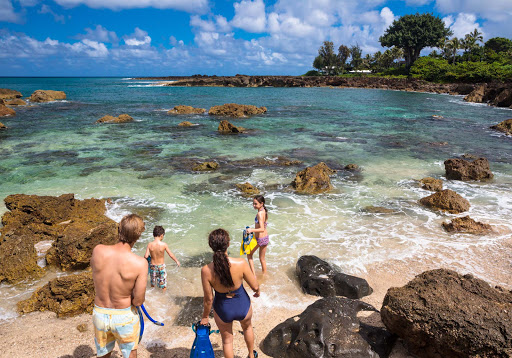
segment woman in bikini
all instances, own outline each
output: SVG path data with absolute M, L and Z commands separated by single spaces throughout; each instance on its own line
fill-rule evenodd
M 233 328 L 231 323 L 235 320 L 240 321 L 250 358 L 257 357 L 257 353 L 254 349 L 254 335 L 252 325 L 252 310 L 251 301 L 243 285 L 244 279 L 254 291 L 254 297 L 259 297 L 260 293 L 258 282 L 246 261 L 242 258 L 232 258 L 228 256 L 227 251 L 230 241 L 229 232 L 219 228 L 209 233 L 209 245 L 213 251 L 213 262 L 201 268 L 201 277 L 204 294 L 204 307 L 201 324 L 208 325 L 209 315 L 213 304 L 214 318 L 222 338 L 224 358 L 234 358 L 233 347 Z M 215 290 L 215 296 L 212 295 Z
M 255 274 L 254 262 L 253 258 L 253 254 L 259 249 L 259 258 L 261 263 L 262 269 L 262 273 L 266 275 L 267 269 L 265 256 L 268 244 L 269 244 L 269 236 L 267 230 L 268 209 L 265 206 L 265 198 L 261 195 L 256 195 L 253 200 L 253 208 L 257 210 L 257 214 L 255 218 L 255 229 L 247 229 L 247 233 L 254 233 L 257 243 L 257 245 L 247 256 L 251 270 Z

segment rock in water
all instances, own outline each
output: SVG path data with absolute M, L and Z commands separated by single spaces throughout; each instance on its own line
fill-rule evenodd
M 484 234 L 488 233 L 492 231 L 491 225 L 479 222 L 476 221 L 468 216 L 463 217 L 459 217 L 455 218 L 449 223 L 443 222 L 442 225 L 447 232 L 454 232 L 474 234 Z
M 203 163 L 198 163 L 192 167 L 192 170 L 195 171 L 212 171 L 217 169 L 219 165 L 218 163 L 214 162 L 201 162 Z
M 243 105 L 232 103 L 211 107 L 209 111 L 209 115 L 225 116 L 236 117 L 245 117 L 251 115 L 256 115 L 265 113 L 268 109 L 265 107 L 257 107 L 253 105 Z
M 503 121 L 496 125 L 491 126 L 490 128 L 496 130 L 506 133 L 508 135 L 512 135 L 512 119 L 508 119 L 504 121 Z
M 66 99 L 66 95 L 63 91 L 45 90 L 36 90 L 29 98 L 31 102 L 48 102 L 58 100 L 62 100 Z
M 6 102 L 7 105 L 12 106 L 23 106 L 27 104 L 26 102 L 21 99 L 17 98 Z
M 65 276 L 54 279 L 39 289 L 28 299 L 17 303 L 17 311 L 21 314 L 37 311 L 51 311 L 56 313 L 58 317 L 69 317 L 84 313 L 92 313 L 94 305 L 95 294 L 94 285 L 91 272 L 85 272 L 80 274 Z
M 0 104 L 0 116 L 15 116 L 16 114 L 16 112 L 12 109 L 2 104 Z
M 241 127 L 235 126 L 228 121 L 227 120 L 223 120 L 219 123 L 218 130 L 219 132 L 224 133 L 241 133 L 245 131 L 245 128 Z
M 265 354 L 277 358 L 318 358 L 345 357 L 356 358 L 379 357 L 383 358 L 388 357 L 395 341 L 395 336 L 383 328 L 371 326 L 360 321 L 357 316 L 360 311 L 373 311 L 378 312 L 374 307 L 361 301 L 338 297 L 322 298 L 309 306 L 299 315 L 288 319 L 271 330 L 262 343 L 262 350 Z
M 329 168 L 325 163 L 322 162 L 312 167 L 309 167 L 303 170 L 296 175 L 296 177 L 292 183 L 292 187 L 300 193 L 312 194 L 316 194 L 328 191 L 332 189 L 332 187 L 329 176 L 334 174 L 337 172 Z
M 469 202 L 457 193 L 448 189 L 447 189 L 437 192 L 427 197 L 420 199 L 420 204 L 430 208 L 448 212 L 454 214 L 463 212 L 469 210 L 470 206 Z
M 183 127 L 189 127 L 193 126 L 193 123 L 192 123 L 188 121 L 184 121 L 180 123 L 179 122 L 178 126 Z
M 451 270 L 439 269 L 423 272 L 402 288 L 390 288 L 385 296 L 381 312 L 382 321 L 391 332 L 396 334 L 405 341 L 410 351 L 420 357 L 428 358 L 451 357 L 509 357 L 512 353 L 512 293 L 491 287 L 484 281 L 468 275 L 463 276 Z
M 2 123 L 0 121 L 0 129 L 7 129 L 7 126 L 6 126 Z
M 243 184 L 236 184 L 236 187 L 244 194 L 250 196 L 256 195 L 260 193 L 260 192 L 257 188 L 250 184 L 250 183 L 247 182 Z
M 97 120 L 95 123 L 124 123 L 133 122 L 133 118 L 127 114 L 122 114 L 117 117 L 111 116 L 112 115 L 107 115 Z
M 492 179 L 493 175 L 490 169 L 488 160 L 485 158 L 478 158 L 472 161 L 457 158 L 447 159 L 444 163 L 446 174 L 446 179 L 457 180 L 483 180 Z
M 195 108 L 191 106 L 181 105 L 176 106 L 167 112 L 167 114 L 203 114 L 206 110 L 203 108 Z
M 343 273 L 337 268 L 317 257 L 312 255 L 307 255 L 299 258 L 296 265 L 296 273 L 299 279 L 302 290 L 306 293 L 323 297 L 342 296 L 354 299 L 370 295 L 373 291 L 366 280 L 353 276 L 348 275 Z
M 22 94 L 18 91 L 12 90 L 10 89 L 0 88 L 0 99 L 10 99 L 21 98 L 22 96 Z
M 435 191 L 437 192 L 442 190 L 443 186 L 443 181 L 440 179 L 436 179 L 431 177 L 427 177 L 420 180 L 420 184 L 422 188 L 423 189 L 431 191 Z

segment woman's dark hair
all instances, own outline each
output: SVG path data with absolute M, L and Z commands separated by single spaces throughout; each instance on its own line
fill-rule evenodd
M 260 195 L 256 195 L 255 197 L 254 195 L 254 200 L 256 200 L 260 203 L 263 204 L 263 208 L 265 209 L 266 215 L 266 220 L 264 221 L 268 221 L 268 210 L 265 205 L 265 200 L 264 196 Z
M 213 231 L 209 234 L 209 245 L 214 252 L 213 257 L 214 271 L 215 275 L 219 278 L 221 284 L 226 287 L 233 287 L 234 283 L 231 276 L 230 269 L 230 263 L 226 254 L 226 251 L 229 245 L 230 239 L 229 234 L 225 229 L 220 228 Z

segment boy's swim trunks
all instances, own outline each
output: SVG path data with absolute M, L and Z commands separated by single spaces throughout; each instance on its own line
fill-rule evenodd
M 97 356 L 101 357 L 113 351 L 116 341 L 124 358 L 128 358 L 132 350 L 137 350 L 140 332 L 140 327 L 139 316 L 134 306 L 123 309 L 118 309 L 102 308 L 95 305 L 93 312 L 93 323 L 95 331 L 95 343 L 97 351 Z
M 156 265 L 151 264 L 149 268 L 150 270 L 150 274 L 151 286 L 156 286 L 159 288 L 166 288 L 166 277 L 167 279 L 166 264 Z

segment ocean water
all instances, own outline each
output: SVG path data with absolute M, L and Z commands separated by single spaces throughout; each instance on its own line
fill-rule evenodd
M 134 248 L 141 256 L 150 240 L 153 226 L 158 224 L 166 228 L 165 240 L 184 265 L 179 270 L 169 258 L 167 269 L 170 289 L 164 295 L 151 288 L 147 299 L 160 316 L 171 317 L 179 312 L 180 303 L 202 295 L 199 268 L 212 257 L 207 242 L 208 231 L 220 227 L 227 229 L 233 238 L 229 254 L 238 257 L 242 228 L 253 223 L 255 213 L 249 199 L 240 195 L 234 184 L 249 182 L 261 189 L 267 200 L 270 241 L 267 257 L 270 274 L 265 280 L 260 305 L 264 307 L 301 307 L 302 302 L 293 273 L 295 263 L 301 255 L 313 254 L 327 259 L 349 274 L 364 275 L 370 265 L 393 259 L 424 257 L 441 266 L 456 267 L 498 284 L 503 284 L 481 264 L 464 253 L 472 247 L 487 246 L 491 252 L 496 244 L 510 237 L 512 230 L 512 138 L 490 130 L 489 126 L 512 117 L 511 110 L 467 103 L 459 96 L 377 90 L 338 88 L 219 88 L 165 87 L 154 81 L 114 78 L 0 78 L 0 88 L 18 89 L 25 97 L 38 89 L 64 90 L 68 100 L 18 107 L 16 117 L 0 119 L 10 129 L 0 132 L 0 198 L 17 193 L 48 195 L 74 193 L 77 198 L 112 198 L 107 214 L 117 222 L 125 213 L 134 212 L 145 217 L 147 230 Z M 443 161 L 466 153 L 488 157 L 495 179 L 486 183 L 445 181 L 445 188 L 453 189 L 470 201 L 469 215 L 474 219 L 492 224 L 497 233 L 485 236 L 445 233 L 440 223 L 456 216 L 431 211 L 418 205 L 418 199 L 431 194 L 419 188 L 416 180 L 429 176 L 445 179 Z M 230 121 L 251 130 L 245 135 L 221 135 L 216 130 L 220 119 L 206 115 L 172 116 L 165 113 L 173 107 L 182 104 L 205 108 L 231 102 L 268 107 L 265 115 Z M 352 162 L 363 168 L 358 174 L 340 170 L 332 179 L 333 192 L 310 196 L 295 194 L 289 186 L 297 171 L 321 161 L 338 170 Z M 0 319 L 16 317 L 14 304 L 60 273 L 50 272 L 44 279 L 15 285 L 0 284 Z M 280 156 L 303 161 L 303 165 L 292 167 L 232 167 L 230 161 L 259 158 L 275 159 Z M 208 173 L 198 173 L 187 170 L 185 164 L 190 159 L 219 161 L 220 170 Z M 107 114 L 116 115 L 131 114 L 135 123 L 94 125 L 96 120 Z M 394 215 L 368 214 L 362 210 L 368 205 L 382 206 L 396 210 Z M 182 129 L 176 125 L 185 119 L 199 125 Z M 174 305 L 160 305 L 170 299 L 174 299 Z M 7 210 L 1 205 L 0 215 Z

